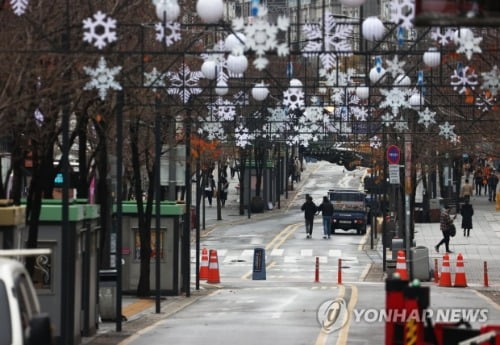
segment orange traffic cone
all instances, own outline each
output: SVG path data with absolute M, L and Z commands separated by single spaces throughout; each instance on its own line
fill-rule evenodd
M 209 261 L 208 252 L 209 251 L 205 248 L 202 249 L 201 262 L 199 274 L 199 279 L 202 280 L 206 280 L 208 277 Z
M 211 248 L 210 253 L 208 270 L 207 283 L 220 283 L 220 279 L 218 262 L 217 251 Z
M 461 253 L 460 252 L 457 256 L 456 270 L 455 274 L 455 278 L 454 287 L 467 287 L 466 276 L 464 266 L 463 257 Z
M 399 274 L 401 280 L 408 280 L 408 273 L 406 263 L 405 254 L 403 250 L 399 250 L 397 254 L 396 270 L 395 272 Z
M 439 283 L 439 286 L 446 287 L 451 287 L 451 275 L 450 268 L 449 255 L 445 254 L 443 257 L 441 272 Z

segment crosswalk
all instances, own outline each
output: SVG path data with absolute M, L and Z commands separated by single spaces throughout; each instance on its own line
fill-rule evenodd
M 268 261 L 272 259 L 280 261 L 284 263 L 296 263 L 314 261 L 318 257 L 320 263 L 325 264 L 332 262 L 337 262 L 339 258 L 344 262 L 348 262 L 350 265 L 359 263 L 357 256 L 348 256 L 339 249 L 329 249 L 327 253 L 326 250 L 317 250 L 309 248 L 305 249 L 288 249 L 278 248 L 266 253 L 266 260 Z M 219 263 L 231 264 L 240 263 L 247 263 L 253 261 L 254 249 L 216 249 Z M 196 250 L 191 250 L 191 262 L 195 262 L 196 258 Z

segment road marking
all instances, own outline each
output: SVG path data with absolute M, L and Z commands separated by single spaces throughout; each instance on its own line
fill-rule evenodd
M 364 281 L 364 280 L 368 274 L 372 265 L 371 262 L 370 264 L 366 264 L 365 268 L 364 269 L 360 275 L 359 280 Z
M 297 261 L 297 257 L 295 256 L 285 256 L 284 259 L 284 263 L 296 263 Z
M 301 252 L 301 256 L 309 257 L 312 256 L 313 252 L 313 250 L 311 249 L 302 249 Z
M 279 249 L 277 248 L 272 250 L 270 255 L 273 256 L 283 256 L 284 250 L 285 249 Z
M 324 332 L 323 329 L 320 329 L 320 332 L 315 342 L 315 345 L 324 345 L 326 344 L 328 339 L 329 333 Z M 338 285 L 338 293 L 336 298 L 340 299 L 344 298 L 345 292 L 345 286 L 343 285 Z
M 350 328 L 352 318 L 348 318 L 346 325 L 340 330 L 339 336 L 337 340 L 336 345 L 343 345 L 347 344 L 349 330 Z M 357 302 L 358 298 L 358 290 L 356 286 L 354 285 L 350 285 L 351 290 L 351 294 L 348 306 L 348 313 L 345 315 L 352 315 L 352 312 Z
M 482 294 L 476 290 L 473 290 L 475 294 L 482 298 L 483 299 L 491 305 L 497 310 L 500 310 L 500 306 L 487 296 Z
M 254 250 L 250 249 L 245 249 L 241 254 L 242 257 L 249 257 L 253 256 L 254 252 Z
M 329 253 L 328 256 L 333 257 L 341 257 L 341 250 L 335 249 L 331 249 L 330 251 L 329 249 Z

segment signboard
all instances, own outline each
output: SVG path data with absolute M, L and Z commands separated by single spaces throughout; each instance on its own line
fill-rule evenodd
M 390 165 L 391 164 L 399 164 L 400 160 L 400 149 L 396 145 L 392 145 L 388 147 L 387 152 L 387 159 Z
M 400 169 L 399 164 L 389 164 L 389 183 L 392 184 L 400 184 Z
M 416 0 L 415 5 L 415 25 L 430 26 L 496 26 L 500 24 L 500 2 L 497 0 L 463 0 L 459 1 L 455 0 Z

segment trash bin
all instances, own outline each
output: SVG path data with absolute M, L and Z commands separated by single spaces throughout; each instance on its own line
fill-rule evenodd
M 117 282 L 117 269 L 106 269 L 99 271 L 99 275 L 100 279 L 99 284 L 99 313 L 102 320 L 108 320 L 112 321 L 116 320 L 116 304 Z
M 411 265 L 413 277 L 422 281 L 429 281 L 431 277 L 430 270 L 429 255 L 429 251 L 427 247 L 423 246 L 419 246 L 410 248 L 412 256 Z

